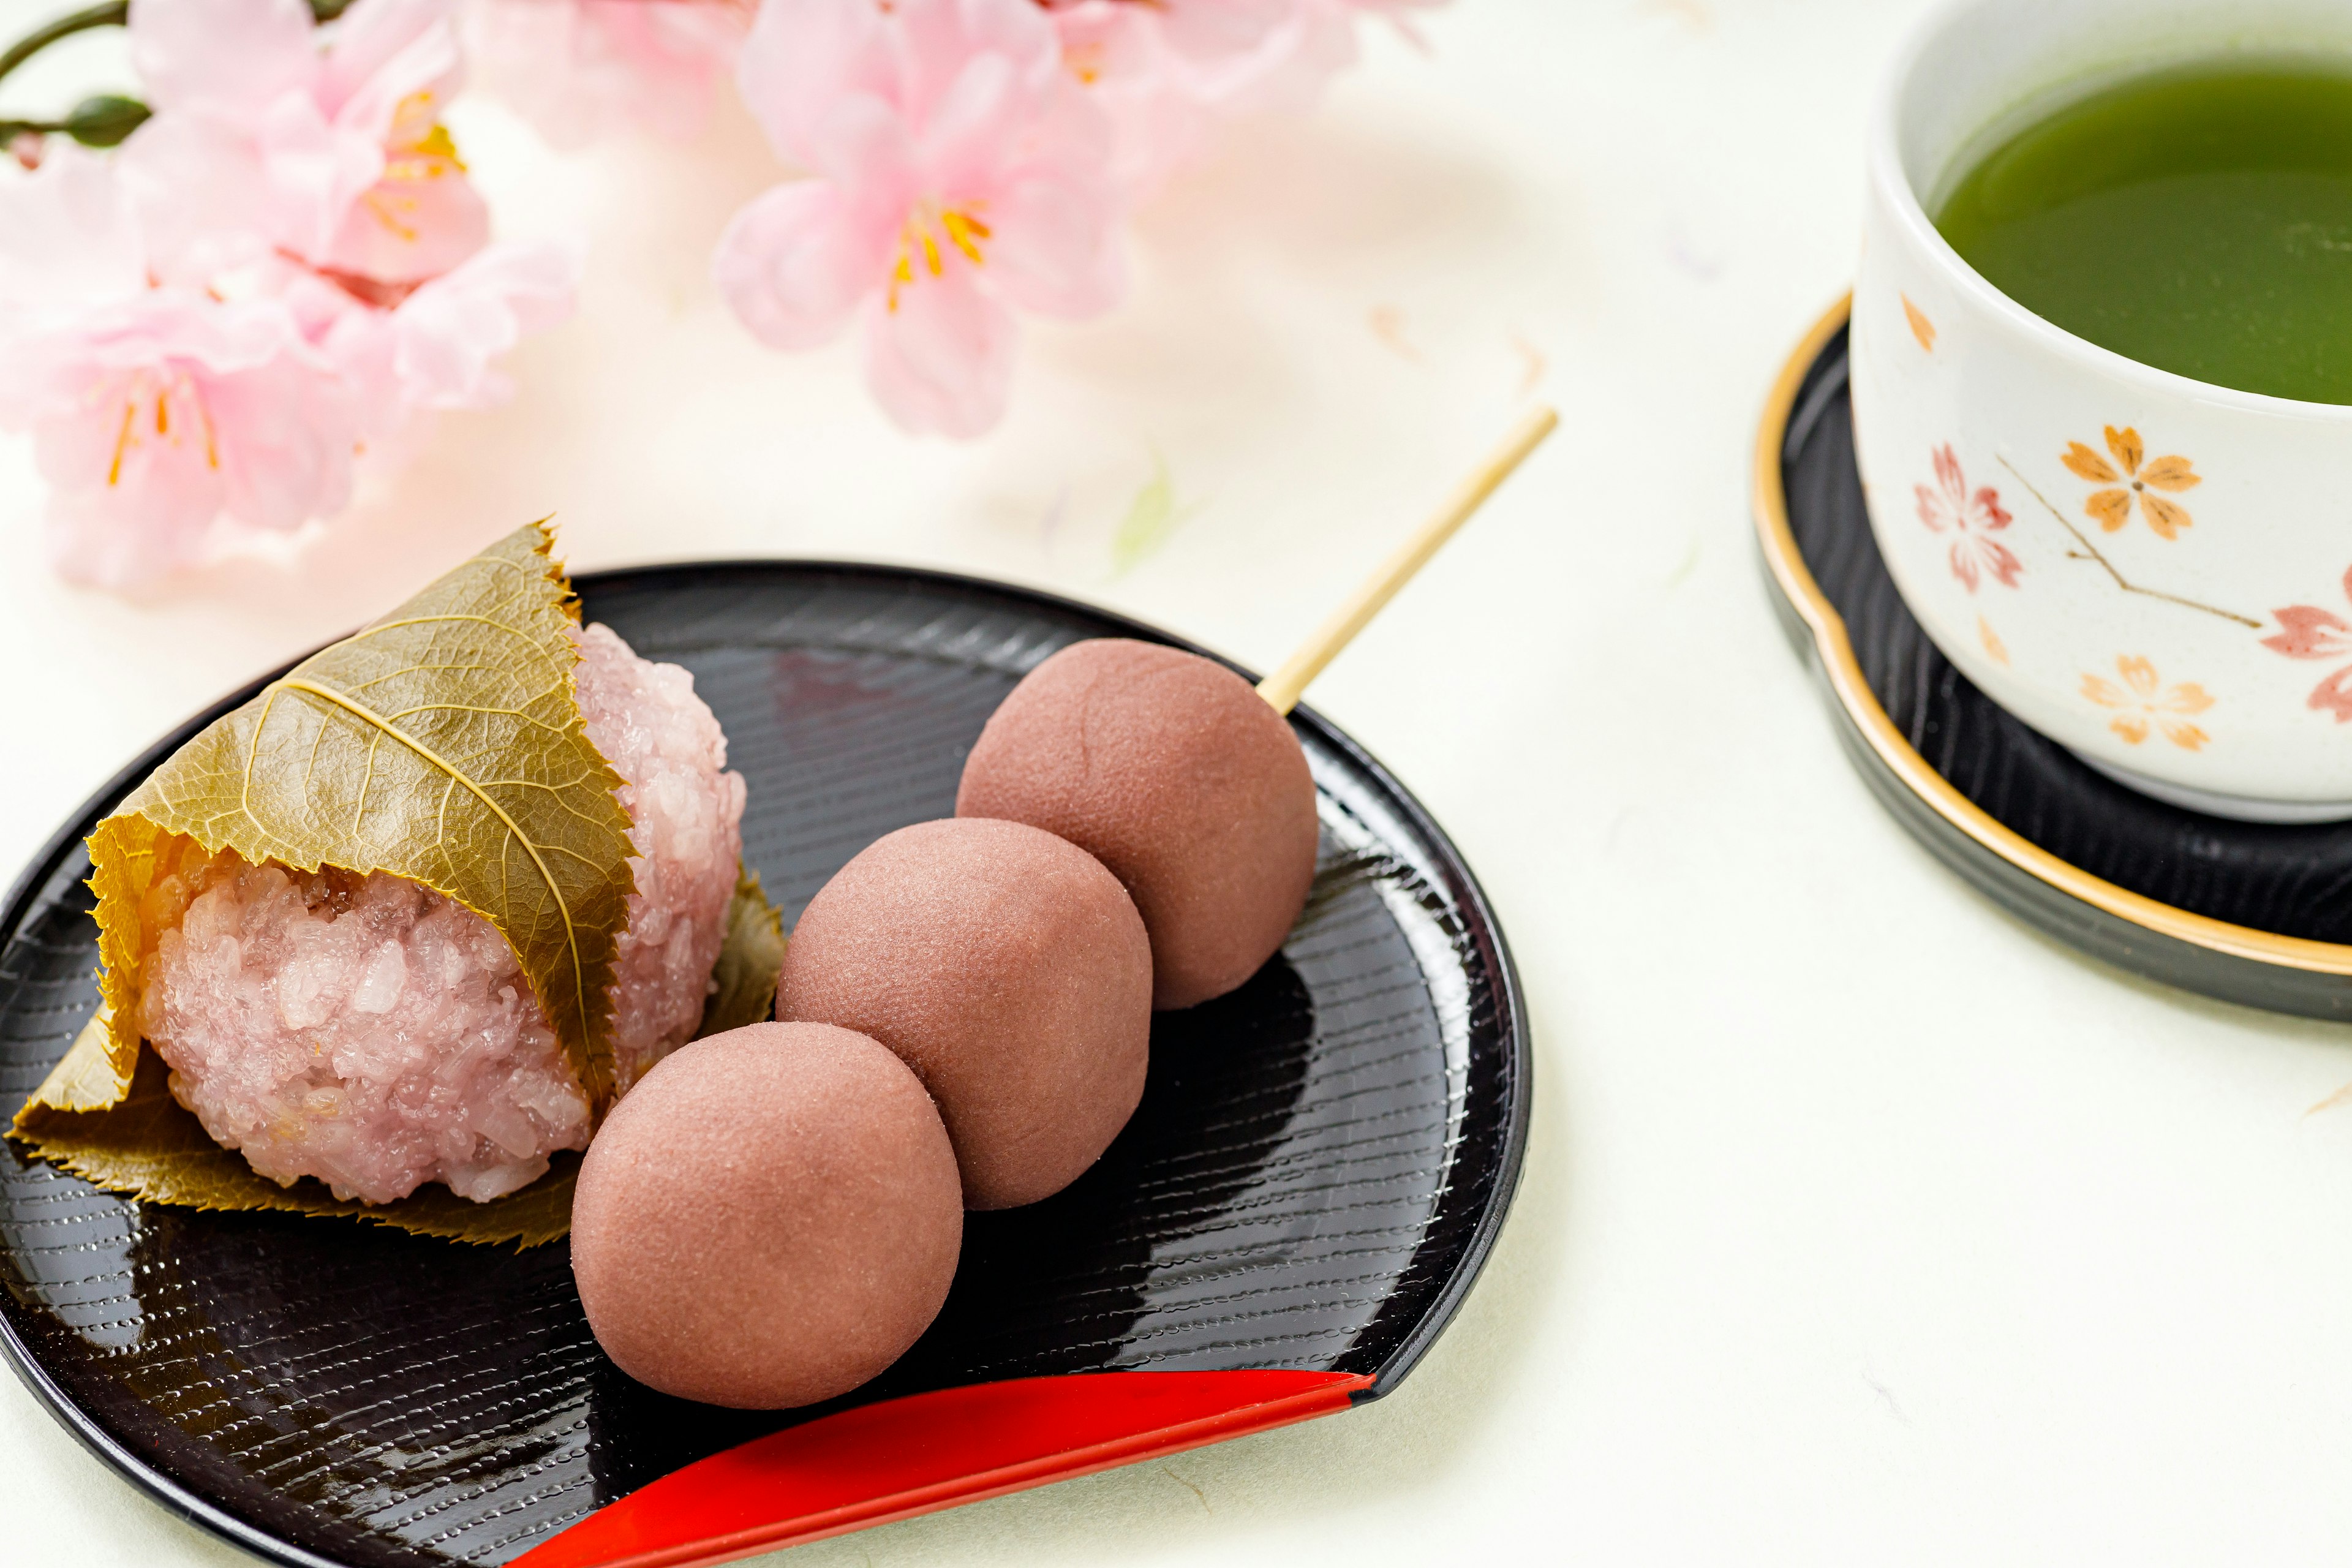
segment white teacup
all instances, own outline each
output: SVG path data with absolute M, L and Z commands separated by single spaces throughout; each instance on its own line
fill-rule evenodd
M 1941 651 L 1996 702 L 2105 773 L 2158 798 L 2231 817 L 2286 823 L 2352 818 L 2352 409 L 2224 389 L 2138 363 L 2053 327 L 1996 290 L 1940 237 L 1927 214 L 1987 151 L 2070 100 L 2126 77 L 2189 59 L 2291 51 L 2352 58 L 2352 4 L 2331 0 L 1965 0 L 1935 16 L 1903 53 L 1872 123 L 1866 238 L 1852 321 L 1852 377 L 1858 456 L 1875 538 L 1904 599 Z M 2162 236 L 2117 235 L 2117 245 L 2162 243 Z

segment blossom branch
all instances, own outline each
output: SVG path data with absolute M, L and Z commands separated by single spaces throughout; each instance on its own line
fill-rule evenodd
M 5 77 L 47 47 L 81 32 L 105 26 L 127 25 L 129 0 L 109 0 L 103 3 L 62 16 L 37 29 L 0 54 L 0 79 Z
M 1996 458 L 2029 493 L 2042 505 L 2075 542 L 2078 549 L 2068 551 L 2067 559 L 2093 562 L 2103 568 L 2122 592 L 2153 598 L 2223 618 L 2257 630 L 2263 628 L 2263 622 L 2189 598 L 2133 584 L 2029 480 L 2002 455 Z
M 106 0 L 100 4 L 67 15 L 39 27 L 0 54 L 0 79 L 5 79 L 9 74 L 51 45 L 85 31 L 128 25 L 129 0 Z M 321 23 L 336 19 L 353 0 L 310 0 L 314 19 Z M 26 121 L 0 121 L 0 125 L 23 130 L 53 129 Z

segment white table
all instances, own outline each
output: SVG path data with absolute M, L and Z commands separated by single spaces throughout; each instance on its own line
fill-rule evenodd
M 129 601 L 61 587 L 42 565 L 26 446 L 0 441 L 0 873 L 152 737 L 218 694 L 369 615 L 517 521 L 553 510 L 577 567 L 743 552 L 876 558 L 1000 576 L 1097 601 L 1269 667 L 1506 425 L 1534 378 L 1567 417 L 1561 435 L 1318 686 L 1312 700 L 1397 771 L 1452 833 L 1495 897 L 1531 998 L 1540 1063 L 1533 1142 L 1512 1222 L 1460 1320 L 1393 1398 L 1338 1417 L 802 1549 L 793 1563 L 1099 1563 L 2285 1561 L 2338 1555 L 2352 1522 L 2352 1110 L 2305 1112 L 2352 1077 L 2345 1030 L 2209 1004 L 2099 968 L 2011 921 L 1927 858 L 1870 801 L 1771 617 L 1748 537 L 1746 463 L 1759 400 L 1789 346 L 1851 274 L 1865 103 L 1913 0 L 1469 0 L 1430 22 L 1431 58 L 1382 37 L 1313 119 L 1244 136 L 1139 221 L 1134 299 L 1108 321 L 1034 332 L 1007 426 L 973 447 L 906 440 L 869 406 L 847 351 L 786 359 L 757 350 L 716 304 L 705 257 L 725 216 L 773 175 L 767 149 L 731 111 L 688 153 L 634 142 L 558 160 L 492 103 L 462 105 L 458 140 L 510 232 L 583 226 L 596 244 L 583 318 L 518 356 L 521 398 L 504 413 L 448 419 L 410 469 L 289 566 L 228 566 Z M 0 1378 L 0 1559 L 92 1568 L 245 1562 L 150 1505 L 76 1446 L 11 1378 Z M 1160 454 L 1191 513 L 1164 550 L 1116 573 L 1109 540 Z M 27 108 L 105 72 L 100 40 L 10 84 Z M 49 7 L 6 0 L 9 37 Z

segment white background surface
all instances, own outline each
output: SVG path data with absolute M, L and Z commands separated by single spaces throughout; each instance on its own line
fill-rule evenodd
M 630 141 L 559 160 L 493 104 L 463 105 L 457 139 L 510 233 L 583 226 L 596 244 L 583 318 L 520 354 L 511 409 L 447 420 L 409 470 L 289 566 L 246 563 L 127 600 L 60 587 L 42 564 L 28 451 L 0 440 L 0 863 L 9 876 L 79 801 L 162 731 L 231 687 L 363 619 L 518 521 L 553 510 L 575 567 L 740 552 L 879 558 L 1002 576 L 1097 601 L 1270 667 L 1522 405 L 1533 350 L 1564 431 L 1318 686 L 1312 700 L 1396 770 L 1453 834 L 1495 898 L 1528 987 L 1540 1060 L 1533 1142 L 1511 1224 L 1463 1315 L 1391 1399 L 1320 1422 L 801 1549 L 793 1564 L 1065 1563 L 2290 1562 L 2338 1556 L 2352 1523 L 2352 1110 L 2306 1112 L 2352 1078 L 2345 1030 L 2210 1005 L 2098 968 L 2015 924 L 1927 859 L 1866 796 L 1769 613 L 1749 540 L 1745 467 L 1759 400 L 1791 342 L 1851 276 L 1868 89 L 1916 6 L 1888 0 L 1465 0 L 1430 21 L 1431 58 L 1383 38 L 1312 120 L 1248 132 L 1141 219 L 1133 300 L 1105 322 L 1033 333 L 1012 420 L 975 447 L 906 440 L 858 393 L 848 351 L 786 360 L 757 350 L 717 308 L 704 260 L 724 217 L 776 171 L 735 111 L 686 152 Z M 77 1447 L 12 1379 L 0 1378 L 0 1560 L 93 1568 L 246 1561 L 154 1509 Z M 1159 452 L 1191 514 L 1163 551 L 1116 574 L 1108 540 Z M 100 43 L 11 82 L 9 105 L 54 110 L 108 58 Z M 50 7 L 7 0 L 10 37 Z

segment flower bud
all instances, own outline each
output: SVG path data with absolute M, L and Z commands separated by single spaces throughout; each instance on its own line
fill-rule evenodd
M 144 103 L 131 98 L 111 94 L 89 97 L 77 105 L 61 122 L 60 128 L 80 144 L 93 148 L 111 148 L 122 142 L 150 117 L 151 110 Z

